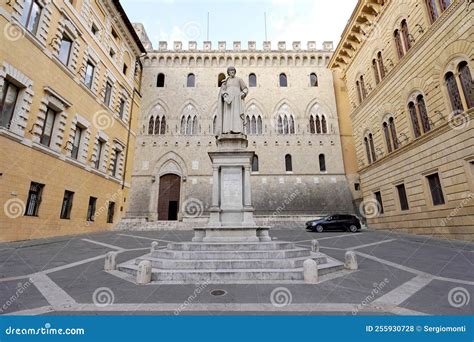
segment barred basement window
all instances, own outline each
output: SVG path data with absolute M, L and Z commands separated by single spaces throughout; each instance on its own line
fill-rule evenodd
M 90 197 L 89 200 L 87 214 L 87 221 L 92 222 L 93 222 L 95 218 L 96 206 L 97 198 L 94 197 Z
M 60 219 L 70 219 L 71 212 L 72 208 L 74 193 L 74 192 L 66 190 L 65 191 L 62 206 L 61 208 Z
M 38 216 L 39 207 L 41 202 L 42 197 L 42 193 L 45 185 L 43 184 L 38 183 L 34 182 L 31 182 L 28 196 L 26 205 L 25 216 Z

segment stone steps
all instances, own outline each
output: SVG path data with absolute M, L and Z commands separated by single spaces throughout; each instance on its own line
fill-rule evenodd
M 294 243 L 284 242 L 267 242 L 245 243 L 246 244 L 238 243 L 206 243 L 200 242 L 194 243 L 169 243 L 167 246 L 167 250 L 174 251 L 243 251 L 252 251 L 275 250 L 288 250 L 296 248 Z
M 245 259 L 281 259 L 305 257 L 309 257 L 311 252 L 309 250 L 301 248 L 293 248 L 295 249 L 271 250 L 250 250 L 244 249 L 236 251 L 179 251 L 164 249 L 166 250 L 156 250 L 151 253 L 151 257 L 159 259 L 188 260 L 225 260 L 234 259 L 238 260 Z
M 327 259 L 325 255 L 320 253 L 316 254 L 314 253 L 309 256 L 285 259 L 252 259 L 238 260 L 234 259 L 196 260 L 174 260 L 154 258 L 150 255 L 146 255 L 135 259 L 135 264 L 138 265 L 143 260 L 148 260 L 151 262 L 152 268 L 168 270 L 172 269 L 179 270 L 193 270 L 198 269 L 207 270 L 226 269 L 230 270 L 239 269 L 275 269 L 298 268 L 303 267 L 303 262 L 309 258 L 314 259 L 319 265 L 327 263 Z
M 252 283 L 256 282 L 281 281 L 304 281 L 303 268 L 299 268 L 259 269 L 225 269 L 205 270 L 201 269 L 191 270 L 167 270 L 152 268 L 152 281 L 160 283 L 197 283 L 201 282 L 218 283 L 227 283 L 247 281 Z M 333 259 L 328 258 L 328 262 L 318 266 L 319 275 L 323 275 L 341 270 L 344 268 L 343 264 Z M 128 262 L 118 266 L 118 270 L 135 276 L 139 267 L 132 262 Z

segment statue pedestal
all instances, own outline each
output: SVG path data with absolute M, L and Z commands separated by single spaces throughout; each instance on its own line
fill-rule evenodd
M 217 138 L 217 151 L 208 153 L 212 161 L 213 173 L 212 204 L 210 210 L 210 217 L 207 227 L 196 227 L 193 242 L 253 242 L 272 241 L 268 234 L 269 227 L 260 227 L 256 225 L 253 215 L 254 210 L 251 199 L 251 186 L 250 179 L 252 160 L 255 152 L 246 150 L 248 145 L 247 137 L 242 134 L 223 134 Z

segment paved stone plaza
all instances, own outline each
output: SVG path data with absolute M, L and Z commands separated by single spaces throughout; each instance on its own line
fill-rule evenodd
M 103 271 L 105 253 L 118 250 L 118 263 L 142 255 L 150 248 L 151 241 L 158 241 L 163 249 L 171 241 L 189 241 L 192 237 L 192 231 L 110 232 L 0 244 L 0 308 L 3 314 L 45 315 L 50 314 L 106 314 L 129 315 L 152 314 L 167 315 L 190 314 L 219 315 L 245 314 L 364 315 L 369 314 L 442 315 L 471 315 L 474 308 L 470 296 L 474 291 L 474 243 L 457 242 L 378 231 L 363 231 L 355 234 L 340 232 L 310 233 L 302 229 L 272 231 L 273 240 L 295 241 L 298 246 L 310 247 L 311 239 L 318 238 L 323 253 L 342 261 L 346 250 L 356 251 L 360 268 L 356 271 L 345 271 L 320 277 L 320 282 L 315 285 L 298 282 L 258 284 L 231 284 L 147 285 L 136 285 L 125 277 Z

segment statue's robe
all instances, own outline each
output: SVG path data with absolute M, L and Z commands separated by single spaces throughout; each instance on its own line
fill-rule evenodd
M 215 131 L 216 136 L 228 133 L 242 133 L 244 132 L 243 128 L 245 107 L 244 102 L 241 96 L 242 93 L 246 94 L 248 93 L 248 89 L 243 80 L 237 77 L 232 78 L 228 77 L 223 83 L 220 90 L 217 109 L 216 132 Z

